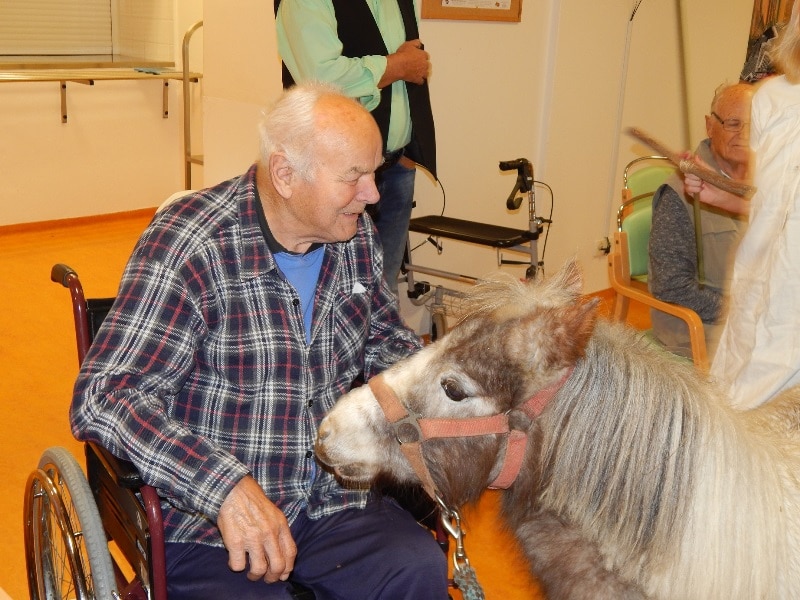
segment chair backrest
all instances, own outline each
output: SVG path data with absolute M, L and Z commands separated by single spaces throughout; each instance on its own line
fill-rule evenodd
M 630 272 L 631 278 L 646 283 L 647 279 L 649 258 L 648 251 L 650 231 L 652 220 L 652 201 L 654 192 L 671 176 L 677 172 L 676 168 L 665 156 L 648 156 L 635 159 L 626 166 L 623 175 L 622 203 L 619 208 L 617 218 L 618 230 L 627 232 Z
M 86 299 L 87 314 L 88 338 L 90 343 L 94 340 L 102 323 L 109 312 L 114 302 L 114 297 L 109 298 L 90 298 Z M 82 363 L 83 358 L 88 350 L 88 347 L 81 352 L 79 359 Z
M 156 213 L 160 212 L 166 208 L 171 204 L 177 200 L 187 195 L 196 191 L 197 190 L 182 190 L 172 194 L 161 203 L 157 208 Z
M 639 196 L 634 202 L 635 206 L 632 211 L 622 222 L 620 230 L 627 233 L 629 261 L 630 278 L 640 281 L 646 281 L 649 269 L 649 256 L 648 252 L 650 232 L 652 220 L 652 201 L 653 193 Z
M 85 442 L 87 478 L 107 537 L 114 542 L 119 553 L 128 564 L 121 567 L 127 572 L 119 571 L 120 584 L 124 589 L 123 598 L 141 598 L 140 592 L 153 600 L 166 600 L 166 566 L 163 525 L 160 500 L 154 488 L 145 484 L 133 464 L 118 458 L 97 444 Z M 66 264 L 55 264 L 51 271 L 51 280 L 70 290 L 79 364 L 81 364 L 102 323 L 113 304 L 114 298 L 86 299 L 81 282 L 76 272 Z M 119 570 L 118 555 L 114 554 L 113 559 Z M 127 570 L 133 572 L 129 582 Z
M 627 192 L 627 197 L 623 197 L 623 202 L 642 194 L 653 192 L 671 176 L 677 172 L 677 168 L 665 157 L 657 155 L 638 157 L 627 164 L 623 174 L 623 196 Z

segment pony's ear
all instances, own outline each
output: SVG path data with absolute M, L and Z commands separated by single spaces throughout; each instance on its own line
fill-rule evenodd
M 574 365 L 585 353 L 585 349 L 594 329 L 597 317 L 598 298 L 583 302 L 578 302 L 534 313 L 520 320 L 519 325 L 508 336 L 508 352 L 528 363 L 530 368 L 544 373 Z
M 576 299 L 581 295 L 583 286 L 583 277 L 581 268 L 575 257 L 566 262 L 553 278 L 552 285 L 557 288 L 562 289 Z
M 564 315 L 567 331 L 567 335 L 571 337 L 572 347 L 572 358 L 568 361 L 572 364 L 585 355 L 585 349 L 592 334 L 597 320 L 599 299 L 593 297 L 592 299 L 574 304 L 563 309 L 566 314 Z

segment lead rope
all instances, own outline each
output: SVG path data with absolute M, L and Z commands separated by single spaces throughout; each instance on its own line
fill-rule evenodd
M 464 545 L 464 539 L 465 533 L 461 527 L 461 516 L 457 509 L 448 507 L 437 493 L 435 498 L 441 509 L 440 519 L 444 528 L 455 541 L 456 545 L 453 555 L 453 570 L 455 587 L 461 591 L 464 600 L 485 600 L 484 592 L 477 580 L 476 574 L 469 562 Z

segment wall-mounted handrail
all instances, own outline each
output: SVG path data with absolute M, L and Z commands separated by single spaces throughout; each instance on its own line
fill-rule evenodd
M 204 155 L 193 155 L 191 144 L 191 92 L 189 84 L 189 69 L 190 65 L 189 56 L 189 48 L 192 35 L 203 25 L 203 21 L 201 20 L 191 26 L 183 36 L 182 53 L 183 85 L 184 121 L 183 131 L 184 135 L 184 163 L 185 189 L 192 189 L 192 164 L 204 165 Z
M 23 82 L 58 82 L 60 86 L 61 106 L 61 117 L 62 123 L 67 123 L 67 82 L 94 85 L 95 81 L 132 80 L 142 80 L 147 79 L 163 81 L 163 99 L 162 114 L 163 118 L 168 118 L 168 96 L 167 92 L 169 80 L 184 80 L 184 86 L 190 82 L 197 82 L 203 76 L 199 73 L 160 68 L 111 68 L 41 69 L 37 68 L 26 70 L 0 71 L 0 83 Z

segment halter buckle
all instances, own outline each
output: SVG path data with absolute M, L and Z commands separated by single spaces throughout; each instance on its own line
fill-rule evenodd
M 394 434 L 396 439 L 400 445 L 418 442 L 423 439 L 423 433 L 418 421 L 419 415 L 410 412 L 406 416 L 392 423 Z

